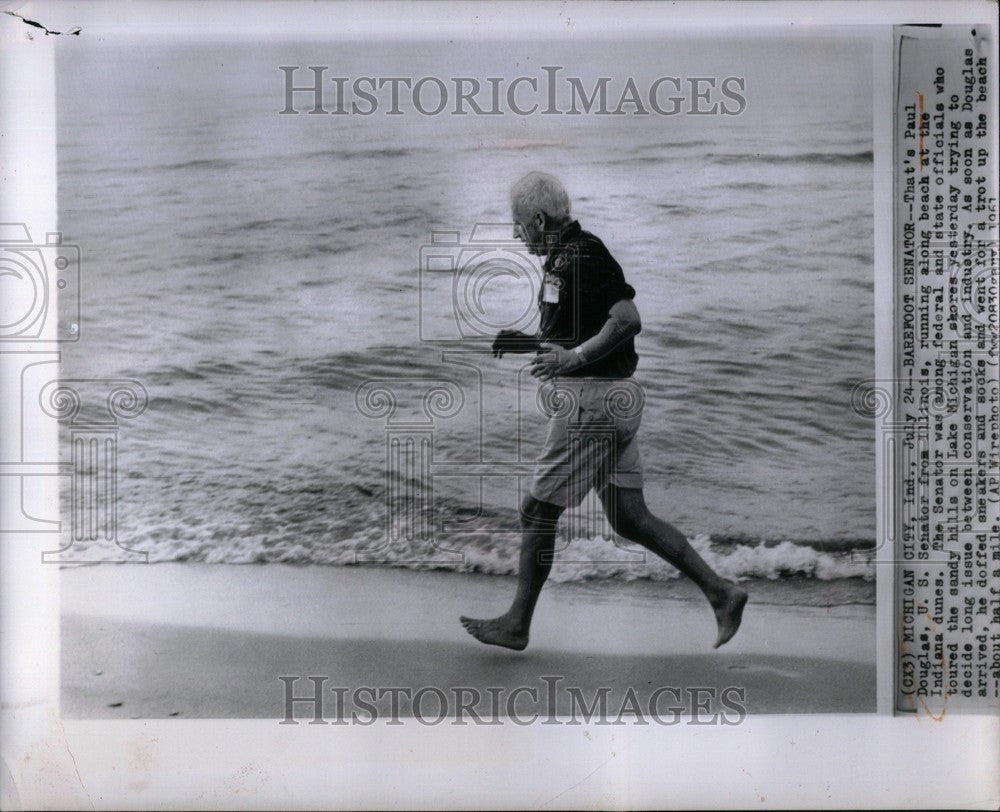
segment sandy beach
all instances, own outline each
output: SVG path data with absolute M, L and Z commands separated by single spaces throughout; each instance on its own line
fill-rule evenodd
M 717 698 L 726 687 L 743 689 L 748 714 L 875 711 L 874 606 L 802 607 L 749 602 L 740 634 L 723 649 L 713 651 L 714 619 L 692 590 L 655 584 L 549 584 L 540 601 L 530 647 L 522 654 L 477 644 L 458 624 L 459 614 L 487 617 L 503 611 L 515 586 L 511 578 L 374 568 L 162 564 L 158 565 L 100 565 L 62 571 L 62 704 L 67 718 L 283 718 L 285 689 L 279 676 L 298 676 L 296 695 L 309 694 L 308 676 L 327 676 L 325 687 L 351 688 L 345 711 L 350 715 L 353 690 L 360 686 L 452 689 L 460 685 L 481 691 L 531 686 L 544 693 L 543 677 L 560 678 L 557 713 L 572 711 L 562 687 L 573 686 L 592 699 L 601 685 L 612 688 L 610 707 L 631 686 L 644 704 L 656 688 L 706 688 Z M 404 717 L 413 712 L 405 695 L 398 711 Z M 296 715 L 308 719 L 311 707 L 296 707 Z

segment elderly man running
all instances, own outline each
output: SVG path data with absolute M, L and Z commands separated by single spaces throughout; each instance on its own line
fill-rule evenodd
M 716 648 L 730 640 L 739 628 L 748 592 L 714 572 L 677 529 L 649 512 L 644 500 L 641 462 L 636 434 L 641 417 L 643 399 L 631 379 L 638 362 L 633 338 L 642 329 L 632 287 L 626 283 L 621 268 L 601 241 L 571 218 L 569 197 L 560 182 L 550 175 L 534 171 L 517 182 L 510 193 L 515 237 L 523 241 L 530 252 L 545 257 L 543 285 L 539 295 L 540 325 L 535 336 L 503 329 L 493 344 L 494 355 L 535 352 L 530 374 L 545 381 L 550 399 L 548 433 L 528 495 L 520 508 L 523 532 L 516 597 L 506 613 L 490 620 L 460 618 L 466 630 L 481 642 L 522 651 L 528 644 L 533 610 L 552 565 L 557 522 L 564 509 L 578 505 L 590 489 L 596 487 L 613 531 L 664 558 L 698 585 L 714 610 L 718 628 Z M 615 406 L 623 387 L 633 387 L 628 407 Z

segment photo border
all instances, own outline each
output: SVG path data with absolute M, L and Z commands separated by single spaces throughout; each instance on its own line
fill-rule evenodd
M 58 718 L 58 596 L 54 567 L 37 567 L 37 539 L 15 540 L 0 547 L 4 677 L 2 726 L 3 779 L 24 808 L 73 806 L 80 801 L 102 808 L 197 804 L 200 808 L 369 806 L 549 806 L 559 808 L 732 805 L 737 806 L 951 806 L 994 808 L 997 800 L 995 765 L 1000 759 L 1000 727 L 994 715 L 950 716 L 942 722 L 887 714 L 893 703 L 894 602 L 890 551 L 879 545 L 877 576 L 877 715 L 751 717 L 738 728 L 481 728 L 280 728 L 276 722 L 199 720 L 73 721 Z M 336 39 L 369 36 L 375 32 L 396 38 L 431 37 L 451 30 L 476 37 L 510 36 L 543 39 L 565 32 L 620 37 L 642 30 L 647 36 L 733 24 L 731 4 L 690 2 L 671 6 L 530 4 L 517 8 L 459 3 L 379 6 L 382 19 L 374 21 L 370 5 L 282 4 L 277 24 L 273 4 L 134 4 L 30 3 L 16 11 L 58 29 L 80 25 L 88 36 L 255 39 L 263 26 L 275 38 L 332 31 Z M 875 73 L 873 102 L 876 378 L 893 377 L 892 23 L 981 23 L 991 7 L 984 3 L 748 3 L 740 5 L 740 28 L 750 35 L 808 36 L 850 25 L 869 26 Z M 0 113 L 34 118 L 36 171 L 49 178 L 55 174 L 54 37 L 37 36 L 32 45 L 3 43 L 0 65 L 7 73 Z M 16 187 L 6 181 L 0 199 L 5 216 L 16 200 L 20 222 L 55 223 L 55 186 Z M 878 538 L 884 538 L 885 510 L 877 495 Z M 876 451 L 876 481 L 880 483 L 887 461 Z M 9 363 L 1 366 L 3 391 L 10 392 Z M 54 444 L 55 421 L 37 442 Z M 647 24 L 654 12 L 662 25 Z M 50 143 L 36 135 L 50 130 Z M 10 419 L 9 402 L 0 415 Z

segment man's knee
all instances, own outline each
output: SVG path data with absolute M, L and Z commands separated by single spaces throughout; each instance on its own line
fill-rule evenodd
M 620 488 L 611 485 L 601 495 L 602 502 L 606 516 L 615 533 L 629 539 L 635 539 L 647 533 L 651 516 L 645 503 L 641 490 Z
M 539 500 L 528 493 L 522 501 L 520 513 L 521 522 L 524 529 L 540 526 L 555 525 L 563 511 L 561 506 Z

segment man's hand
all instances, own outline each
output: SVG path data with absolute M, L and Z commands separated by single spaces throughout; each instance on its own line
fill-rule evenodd
M 539 350 L 539 344 L 536 338 L 515 330 L 504 329 L 499 332 L 492 346 L 493 357 L 501 358 L 505 352 L 516 353 L 527 353 Z
M 551 343 L 541 343 L 541 351 L 531 362 L 531 375 L 542 380 L 550 380 L 558 375 L 563 374 L 583 365 L 583 359 L 581 355 L 573 351 Z

